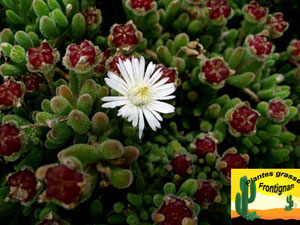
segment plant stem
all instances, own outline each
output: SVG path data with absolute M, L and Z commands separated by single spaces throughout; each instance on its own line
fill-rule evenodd
M 61 69 L 58 67 L 56 67 L 55 71 L 65 78 L 67 80 L 69 80 L 69 75 Z
M 51 73 L 46 73 L 45 76 L 46 79 L 50 89 L 52 95 L 55 95 L 55 90 L 53 78 L 53 74 Z
M 243 88 L 243 91 L 251 97 L 252 97 L 252 100 L 253 98 L 256 102 L 260 102 L 260 100 L 258 96 L 258 95 L 255 94 L 251 89 L 247 88 Z

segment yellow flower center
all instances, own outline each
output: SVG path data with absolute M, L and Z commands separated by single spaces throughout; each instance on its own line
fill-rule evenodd
M 142 85 L 133 89 L 131 96 L 131 102 L 136 105 L 143 105 L 147 104 L 150 98 L 150 91 L 149 87 Z

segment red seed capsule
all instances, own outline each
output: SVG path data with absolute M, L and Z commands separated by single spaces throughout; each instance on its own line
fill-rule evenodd
M 183 221 L 188 222 L 190 222 L 186 224 L 196 225 L 197 223 L 197 218 L 194 213 L 193 207 L 193 202 L 190 198 L 184 197 L 186 198 L 180 198 L 173 195 L 168 195 L 164 196 L 163 201 L 160 207 L 152 216 L 153 220 L 160 225 L 180 225 L 185 224 Z
M 46 193 L 47 197 L 53 198 L 58 200 L 66 204 L 70 204 L 71 203 L 78 197 L 79 197 L 81 188 L 78 184 L 82 182 L 83 182 L 83 174 L 78 172 L 77 171 L 66 166 L 61 164 L 53 167 L 48 168 L 47 172 L 46 173 L 46 184 L 47 182 Z
M 186 154 L 182 154 L 175 156 L 172 160 L 170 164 L 172 166 L 172 170 L 177 174 L 181 176 L 187 175 L 192 173 L 194 168 L 192 160 L 190 156 Z
M 34 173 L 32 172 L 28 169 L 23 170 L 13 174 L 8 177 L 8 182 L 10 189 L 9 195 L 9 199 L 17 200 L 25 203 L 33 199 L 37 192 L 37 185 L 38 183 Z
M 228 18 L 229 17 L 231 13 L 231 9 L 228 4 L 226 0 L 210 0 L 207 2 L 207 6 L 210 10 L 210 12 L 209 17 L 213 20 L 215 20 L 223 16 L 224 18 Z
M 20 132 L 18 128 L 15 125 L 11 124 L 5 124 L 1 126 L 0 127 L 0 155 L 5 156 L 10 156 L 15 153 L 20 151 L 22 146 L 20 136 Z
M 151 3 L 154 1 L 152 0 L 130 0 L 131 4 L 131 7 L 134 9 L 138 8 L 142 8 L 146 10 L 146 11 L 150 10 L 151 6 Z
M 20 106 L 20 102 L 22 97 L 23 97 L 23 93 L 22 86 L 20 82 L 16 82 L 11 80 L 7 81 L 4 82 L 4 83 L 0 85 L 0 107 L 2 106 L 3 108 L 15 106 Z

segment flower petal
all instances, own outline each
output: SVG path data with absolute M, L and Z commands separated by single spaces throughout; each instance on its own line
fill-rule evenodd
M 141 108 L 140 107 L 138 108 L 139 114 L 139 139 L 141 139 L 143 132 L 144 126 L 145 126 L 144 122 L 144 118 L 143 113 Z
M 150 107 L 147 106 L 147 108 L 159 121 L 163 121 L 163 119 L 161 115 L 155 111 Z
M 160 92 L 155 92 L 153 95 L 154 99 L 156 97 L 164 97 L 169 95 L 173 93 L 174 93 L 175 89 L 174 87 L 172 88 L 171 88 L 159 91 Z
M 177 96 L 171 95 L 167 95 L 169 96 L 160 96 L 152 97 L 153 100 L 168 100 L 173 99 Z
M 156 131 L 157 126 L 159 128 L 160 128 L 160 124 L 159 122 L 153 115 L 145 106 L 143 109 L 143 110 L 145 117 L 148 123 L 152 129 L 152 130 Z
M 127 95 L 128 89 L 127 89 L 124 87 L 120 85 L 115 81 L 108 78 L 105 78 L 105 81 L 107 85 L 118 92 L 123 95 Z
M 127 100 L 129 99 L 125 96 L 106 96 L 100 99 L 103 101 L 116 101 L 123 100 Z
M 119 100 L 121 101 L 116 101 L 108 102 L 102 105 L 103 108 L 114 108 L 118 106 L 124 105 L 129 103 L 129 101 L 127 100 Z
M 131 80 L 132 85 L 135 85 L 136 84 L 136 80 L 135 82 L 133 71 L 132 68 L 132 64 L 130 60 L 128 59 L 124 62 L 125 68 L 126 70 L 128 75 Z
M 121 78 L 119 76 L 112 72 L 108 71 L 108 74 L 107 74 L 110 79 L 115 81 L 117 82 L 125 88 L 128 88 L 128 84 Z
M 149 81 L 147 83 L 148 86 L 152 86 L 162 75 L 162 71 L 161 73 L 162 68 L 159 68 L 151 77 Z
M 146 72 L 144 78 L 144 82 L 147 83 L 149 81 L 150 77 L 153 73 L 155 69 L 155 65 L 151 62 L 148 64 L 148 66 L 146 70 Z
M 151 107 L 154 110 L 158 112 L 165 113 L 171 113 L 175 111 L 175 107 L 167 103 L 166 103 L 159 101 L 156 100 L 152 101 L 148 104 L 150 108 Z
M 143 56 L 140 58 L 139 67 L 139 71 L 142 78 L 144 77 L 145 67 L 145 60 Z
M 121 74 L 126 82 L 129 86 L 132 86 L 132 82 L 130 77 L 127 72 L 125 68 L 125 66 L 122 60 L 119 58 L 119 63 L 117 63 L 117 65 L 119 69 Z
M 151 89 L 154 89 L 161 86 L 165 84 L 169 79 L 170 78 L 166 77 L 162 79 L 155 83 L 151 86 Z

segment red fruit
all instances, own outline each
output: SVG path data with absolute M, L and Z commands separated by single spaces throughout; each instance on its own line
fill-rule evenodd
M 8 183 L 10 187 L 9 198 L 15 200 L 26 202 L 30 201 L 36 194 L 37 192 L 37 180 L 34 173 L 27 169 L 18 172 L 8 177 Z
M 131 4 L 131 7 L 134 9 L 138 8 L 142 8 L 146 10 L 147 11 L 151 8 L 150 5 L 153 1 L 154 0 L 130 0 Z
M 28 53 L 28 58 L 29 62 L 35 69 L 39 69 L 41 65 L 43 62 L 47 64 L 52 64 L 54 63 L 54 59 L 53 50 L 47 42 L 43 42 L 39 47 L 31 48 L 29 48 Z
M 299 56 L 300 54 L 300 42 L 299 40 L 295 40 L 289 45 L 291 46 L 293 50 L 291 52 L 292 55 L 295 56 Z
M 216 144 L 214 140 L 208 137 L 203 138 L 205 139 L 201 139 L 197 138 L 195 142 L 195 152 L 199 158 L 205 158 L 205 156 L 209 153 L 214 153 L 216 149 Z
M 248 44 L 255 49 L 255 55 L 259 56 L 264 55 L 268 56 L 271 52 L 272 48 L 272 43 L 268 41 L 266 37 L 262 35 L 255 35 L 249 42 Z
M 193 204 L 191 200 L 187 198 L 182 198 L 176 197 L 172 195 L 168 195 L 164 197 L 163 202 L 159 209 L 152 216 L 154 221 L 161 225 L 182 225 L 183 220 L 189 219 L 190 223 L 188 224 L 196 224 L 196 218 L 194 214 L 193 208 Z
M 247 164 L 247 161 L 239 154 L 233 154 L 227 153 L 222 157 L 221 161 L 226 162 L 226 167 L 221 169 L 220 170 L 225 177 L 230 179 L 231 177 L 231 169 L 236 168 L 246 168 Z
M 207 3 L 207 7 L 210 8 L 210 18 L 214 20 L 220 18 L 222 15 L 225 18 L 229 17 L 231 13 L 231 9 L 228 4 L 226 0 L 209 0 Z
M 230 74 L 230 70 L 229 69 L 226 65 L 222 59 L 216 58 L 217 59 L 207 60 L 205 63 L 202 67 L 202 72 L 203 72 L 205 77 L 205 81 L 211 84 L 216 84 L 220 83 L 226 79 Z
M 270 118 L 278 122 L 280 122 L 284 121 L 285 117 L 288 113 L 288 109 L 283 100 L 279 100 L 273 99 L 269 102 L 267 113 Z
M 0 155 L 5 156 L 11 156 L 13 153 L 18 152 L 20 151 L 22 146 L 21 147 L 20 132 L 19 130 L 15 125 L 11 124 L 5 124 L 1 126 L 0 127 Z
M 287 29 L 288 25 L 289 24 L 285 21 L 282 13 L 276 13 L 274 14 L 269 16 L 267 23 L 267 24 L 271 26 L 273 30 L 274 31 L 278 33 L 282 33 Z
M 171 164 L 173 171 L 177 174 L 181 176 L 183 176 L 187 174 L 190 174 L 193 170 L 193 165 L 192 161 L 189 157 L 189 156 L 185 154 L 180 154 L 182 155 L 175 156 L 172 160 L 170 164 Z
M 83 182 L 83 174 L 80 173 L 75 170 L 68 167 L 64 165 L 59 165 L 52 167 L 48 168 L 46 173 L 46 177 L 45 177 L 47 182 L 46 193 L 47 197 L 53 198 L 58 200 L 66 204 L 69 204 L 73 202 L 80 194 L 81 188 L 77 185 L 82 182 Z
M 156 69 L 162 68 L 161 70 L 162 74 L 161 78 L 158 80 L 160 80 L 167 77 L 169 78 L 167 82 L 165 83 L 174 83 L 176 78 L 176 71 L 175 69 L 167 68 L 163 66 L 160 66 Z
M 93 65 L 95 62 L 96 52 L 94 46 L 93 46 L 87 41 L 83 41 L 78 45 L 77 45 L 74 43 L 69 46 L 68 49 L 70 51 L 69 58 L 73 67 L 75 67 L 80 59 L 83 57 L 86 57 L 86 61 L 91 65 Z
M 110 57 L 110 52 L 111 51 L 107 50 L 103 52 L 103 59 L 94 69 L 95 72 L 98 73 L 104 73 L 106 69 L 105 67 L 107 59 Z
M 246 106 L 241 106 L 243 107 L 238 108 L 233 111 L 231 120 L 229 121 L 230 123 L 231 128 L 240 133 L 241 134 L 246 134 L 244 135 L 250 134 L 254 131 L 255 131 L 257 119 L 258 119 L 259 115 L 257 112 L 251 109 Z
M 35 92 L 39 91 L 41 86 L 44 82 L 44 80 L 43 76 L 42 76 L 37 73 L 31 73 L 31 72 L 22 77 L 22 80 L 25 85 L 27 91 L 31 91 Z
M 113 40 L 112 41 L 115 46 L 116 47 L 120 48 L 121 47 L 125 47 L 133 45 L 135 45 L 139 42 L 138 41 L 136 34 L 136 31 L 132 24 L 126 24 L 124 25 L 118 25 L 114 27 L 112 32 L 113 38 Z
M 246 12 L 252 15 L 257 21 L 266 16 L 267 12 L 267 9 L 266 8 L 261 6 L 258 2 L 254 1 L 251 2 L 251 3 L 246 6 Z
M 44 219 L 44 220 L 37 224 L 38 225 L 63 225 L 63 222 L 61 220 L 57 219 Z
M 218 192 L 215 187 L 213 187 L 211 183 L 208 181 L 201 181 L 201 187 L 197 189 L 197 190 L 193 197 L 194 197 L 195 201 L 200 204 L 207 203 L 212 203 L 214 202 L 216 197 L 218 196 Z
M 23 95 L 22 88 L 21 84 L 10 80 L 11 81 L 7 81 L 0 85 L 0 105 L 8 107 L 15 105 L 20 100 Z

